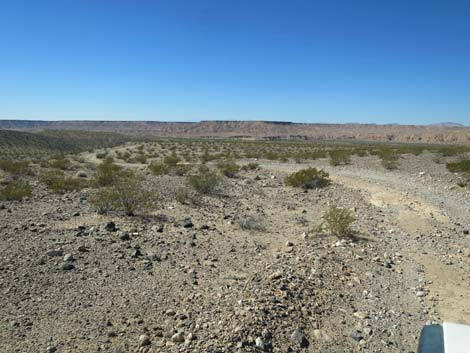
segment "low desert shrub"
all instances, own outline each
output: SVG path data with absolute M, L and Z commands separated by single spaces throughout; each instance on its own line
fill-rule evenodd
M 312 189 L 327 186 L 330 182 L 328 173 L 322 170 L 318 170 L 315 168 L 309 168 L 300 170 L 292 174 L 285 179 L 286 184 L 295 187 L 300 187 L 304 189 Z
M 107 158 L 96 168 L 95 182 L 96 186 L 100 187 L 104 187 L 112 185 L 116 183 L 120 179 L 127 173 L 123 168 L 113 163 L 113 161 L 111 158 Z
M 0 169 L 4 171 L 12 174 L 21 175 L 31 174 L 31 171 L 29 167 L 29 163 L 26 161 L 15 161 L 8 159 L 3 159 L 5 160 L 0 160 Z
M 149 166 L 150 171 L 155 175 L 170 175 L 183 176 L 187 174 L 191 169 L 191 166 L 182 164 L 180 165 L 170 165 L 163 163 L 152 162 Z
M 400 157 L 398 153 L 393 150 L 389 149 L 382 149 L 378 154 L 381 159 L 381 163 L 384 168 L 389 170 L 393 170 L 398 168 L 399 164 L 399 159 Z
M 112 185 L 96 191 L 91 197 L 90 200 L 91 204 L 96 208 L 98 212 L 105 213 L 111 211 L 121 211 L 129 216 L 133 216 L 136 212 L 145 210 L 151 206 L 152 195 L 144 187 L 144 181 L 142 177 L 130 171 L 124 175 L 121 175 L 121 178 L 115 181 Z
M 108 153 L 106 152 L 100 152 L 96 153 L 96 158 L 99 159 L 105 159 L 107 157 Z
M 355 220 L 354 214 L 352 210 L 343 208 L 339 208 L 333 205 L 323 216 L 324 222 L 317 226 L 316 230 L 317 232 L 326 230 L 330 234 L 339 238 L 354 238 L 354 232 L 352 226 Z
M 88 180 L 86 180 L 70 177 L 65 176 L 63 172 L 58 170 L 52 170 L 44 172 L 40 176 L 40 181 L 44 183 L 50 190 L 56 193 L 62 193 L 70 191 L 79 190 L 89 186 Z
M 349 164 L 351 160 L 351 154 L 349 151 L 345 150 L 334 149 L 329 152 L 330 156 L 330 165 L 334 166 L 343 165 Z
M 92 204 L 99 214 L 106 214 L 109 212 L 114 210 L 118 202 L 117 198 L 117 194 L 114 190 L 109 187 L 104 187 L 106 188 L 101 188 L 95 191 L 89 198 L 90 203 Z
M 196 205 L 200 203 L 200 197 L 198 193 L 193 189 L 190 188 L 186 186 L 183 186 L 177 189 L 175 197 L 178 202 L 185 205 Z
M 71 164 L 70 160 L 64 157 L 58 157 L 60 158 L 56 158 L 50 161 L 49 165 L 53 168 L 62 170 L 66 170 L 70 169 L 71 165 Z
M 171 155 L 167 156 L 164 157 L 163 162 L 165 164 L 169 166 L 176 166 L 181 160 L 182 159 L 175 154 L 177 153 L 172 153 Z
M 166 164 L 162 163 L 152 162 L 148 167 L 153 174 L 158 176 L 159 175 L 165 175 L 169 173 L 170 169 L 170 167 Z
M 470 159 L 461 159 L 460 161 L 446 164 L 446 168 L 451 172 L 454 173 L 459 172 L 470 173 Z
M 19 180 L 12 180 L 5 185 L 0 191 L 0 200 L 12 201 L 17 200 L 21 200 L 25 197 L 30 197 L 32 193 L 32 189 L 28 182 Z
M 241 169 L 245 171 L 254 170 L 258 170 L 259 168 L 259 164 L 257 163 L 252 162 L 242 166 Z
M 265 231 L 266 229 L 264 220 L 261 216 L 255 215 L 249 215 L 241 218 L 237 221 L 237 223 L 240 227 L 242 230 L 257 231 Z
M 218 163 L 217 162 L 217 166 L 222 175 L 223 175 L 229 178 L 234 178 L 240 170 L 240 168 L 234 161 L 230 160 L 231 161 L 222 161 Z
M 208 194 L 213 193 L 220 181 L 218 175 L 210 170 L 205 165 L 201 165 L 199 169 L 197 174 L 190 175 L 187 177 L 187 181 L 190 186 L 199 193 L 204 194 Z
M 209 153 L 206 149 L 203 154 L 200 157 L 201 163 L 206 163 L 210 161 L 212 161 L 218 159 L 218 156 L 209 154 Z

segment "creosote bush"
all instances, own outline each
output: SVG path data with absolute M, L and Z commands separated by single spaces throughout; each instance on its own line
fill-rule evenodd
M 44 172 L 40 176 L 40 181 L 44 183 L 50 190 L 56 193 L 62 193 L 75 190 L 79 190 L 89 186 L 88 181 L 81 179 L 70 177 L 65 176 L 63 171 L 58 170 L 52 170 Z
M 51 160 L 49 164 L 52 168 L 63 170 L 67 170 L 70 169 L 71 165 L 71 164 L 70 160 L 62 156 L 60 156 Z
M 337 237 L 341 239 L 354 237 L 354 232 L 351 226 L 355 220 L 354 214 L 352 210 L 343 208 L 339 208 L 335 206 L 331 206 L 327 212 L 323 216 L 324 222 L 317 226 L 315 230 L 316 232 L 320 232 L 326 230 L 332 235 Z
M 232 160 L 228 161 L 222 161 L 218 163 L 217 162 L 217 166 L 222 175 L 223 175 L 229 178 L 234 178 L 240 170 L 240 167 Z
M 126 173 L 121 173 L 119 179 L 114 180 L 112 184 L 97 191 L 90 197 L 91 204 L 101 213 L 106 213 L 110 211 L 121 211 L 129 216 L 133 216 L 136 212 L 145 210 L 151 206 L 152 195 L 147 191 L 145 190 L 143 177 L 140 176 L 131 171 L 126 171 Z
M 187 177 L 187 181 L 190 186 L 199 193 L 204 194 L 208 194 L 213 193 L 220 181 L 220 179 L 217 174 L 213 172 L 205 165 L 200 165 L 199 169 L 197 174 L 190 175 Z
M 398 153 L 390 149 L 383 149 L 377 154 L 379 155 L 381 159 L 381 163 L 384 168 L 390 170 L 397 169 L 399 164 L 399 159 L 400 157 Z
M 247 164 L 242 166 L 241 169 L 245 171 L 254 170 L 258 170 L 259 168 L 259 164 L 257 163 L 251 162 Z
M 461 159 L 460 161 L 446 164 L 446 167 L 449 171 L 454 173 L 459 172 L 470 173 L 470 159 Z
M 96 172 L 95 179 L 96 186 L 101 187 L 109 186 L 114 184 L 128 172 L 121 167 L 113 163 L 113 158 L 106 158 L 97 168 Z
M 21 200 L 25 197 L 30 197 L 32 193 L 32 189 L 28 182 L 19 180 L 12 180 L 5 185 L 0 191 L 0 200 L 12 201 L 17 200 Z
M 29 163 L 26 161 L 15 161 L 8 159 L 4 159 L 6 160 L 0 160 L 0 169 L 6 172 L 18 175 L 25 174 L 31 174 L 31 171 L 29 167 Z
M 177 189 L 175 197 L 178 202 L 185 205 L 195 205 L 199 204 L 200 197 L 198 193 L 193 189 L 192 189 L 187 186 L 182 186 Z
M 148 167 L 153 174 L 158 176 L 159 175 L 170 175 L 183 176 L 187 174 L 191 169 L 191 166 L 182 164 L 183 165 L 170 165 L 163 163 L 152 162 Z
M 350 152 L 346 150 L 341 150 L 335 149 L 330 151 L 330 165 L 334 166 L 341 165 L 345 165 L 350 163 L 351 159 L 351 154 Z
M 169 166 L 176 166 L 181 160 L 180 156 L 179 158 L 175 153 L 170 154 L 172 155 L 166 156 L 164 157 L 163 162 L 165 164 Z
M 322 170 L 318 170 L 315 168 L 307 168 L 294 173 L 289 176 L 285 179 L 286 184 L 295 187 L 300 187 L 304 189 L 312 189 L 327 186 L 330 182 L 328 173 Z

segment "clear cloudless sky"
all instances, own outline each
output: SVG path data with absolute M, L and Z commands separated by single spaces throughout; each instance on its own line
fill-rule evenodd
M 358 122 L 424 124 L 451 121 L 470 125 L 470 1 L 400 0 L 387 1 L 373 0 L 283 0 L 160 0 L 0 0 L 0 119 L 36 119 L 51 120 L 74 119 L 194 121 L 203 120 L 282 120 L 304 122 Z

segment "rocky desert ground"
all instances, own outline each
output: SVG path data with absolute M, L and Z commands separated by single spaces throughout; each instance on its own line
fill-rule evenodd
M 400 151 L 396 165 L 385 168 L 378 155 L 369 152 L 378 146 L 340 147 L 357 151 L 337 165 L 331 165 L 331 144 L 320 151 L 318 145 L 271 143 L 230 143 L 213 140 L 166 140 L 154 142 L 134 143 L 28 160 L 27 172 L 2 170 L 1 177 L 4 188 L 17 179 L 28 183 L 32 194 L 12 200 L 7 196 L 0 203 L 0 352 L 6 352 L 304 352 L 365 352 L 369 353 L 416 352 L 419 334 L 423 325 L 445 321 L 470 323 L 470 189 L 463 174 L 450 172 L 445 164 L 468 158 L 467 146 L 450 155 L 428 147 Z M 112 164 L 110 178 L 126 169 L 141 177 L 129 197 L 146 195 L 128 216 L 121 208 L 106 207 L 94 201 L 102 188 L 96 187 L 103 163 Z M 354 213 L 353 233 L 338 237 L 317 228 L 332 205 Z M 311 167 L 328 172 L 330 183 L 322 187 L 297 188 L 286 184 L 287 176 Z M 202 176 L 201 164 L 215 176 L 209 190 L 191 190 L 191 176 Z M 304 151 L 313 151 L 309 158 L 276 157 L 269 153 L 272 147 L 278 153 L 299 147 Z M 230 158 L 232 171 L 216 163 Z M 260 148 L 267 153 L 258 155 L 248 153 Z

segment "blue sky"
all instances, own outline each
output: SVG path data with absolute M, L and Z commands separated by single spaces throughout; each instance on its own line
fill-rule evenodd
M 0 119 L 12 118 L 53 120 L 78 119 L 195 121 L 200 120 L 282 120 L 306 122 L 360 122 L 425 124 L 446 121 L 470 124 L 470 1 L 394 1 L 236 0 L 190 1 L 102 0 L 10 1 L 0 0 Z

